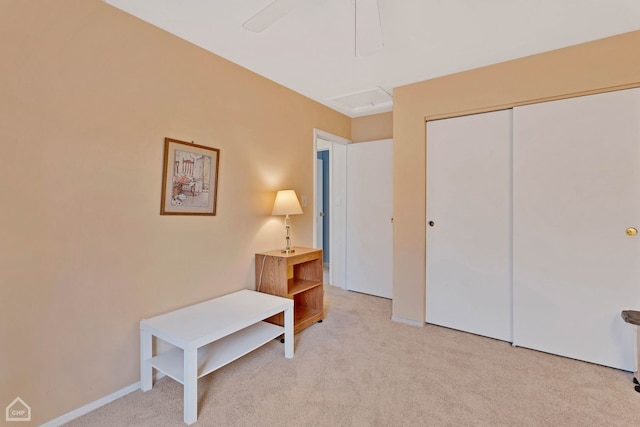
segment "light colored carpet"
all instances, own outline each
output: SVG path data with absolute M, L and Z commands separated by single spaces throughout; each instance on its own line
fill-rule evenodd
M 640 426 L 640 395 L 634 391 L 630 373 L 521 348 L 514 348 L 508 343 L 430 325 L 421 328 L 391 321 L 391 301 L 346 291 L 327 285 L 325 299 L 326 317 L 324 322 L 310 327 L 296 335 L 295 358 L 284 359 L 282 343 L 275 340 L 199 381 L 199 419 L 196 425 L 205 426 L 580 426 Z M 72 422 L 67 426 L 183 426 L 182 386 L 169 378 L 163 378 L 148 392 L 136 391 Z

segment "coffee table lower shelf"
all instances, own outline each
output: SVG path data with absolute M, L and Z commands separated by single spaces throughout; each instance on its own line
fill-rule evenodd
M 260 322 L 248 327 L 198 349 L 198 379 L 212 372 L 245 355 L 272 340 L 284 334 L 284 328 L 267 322 Z M 151 366 L 184 385 L 184 351 L 180 348 L 175 348 L 148 359 Z

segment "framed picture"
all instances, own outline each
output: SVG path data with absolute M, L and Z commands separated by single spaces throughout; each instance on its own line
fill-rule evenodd
M 220 150 L 192 143 L 165 138 L 165 142 L 161 204 L 161 215 L 216 215 L 216 210 L 218 171 Z

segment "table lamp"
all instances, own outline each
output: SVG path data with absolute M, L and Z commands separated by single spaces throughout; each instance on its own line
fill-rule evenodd
M 272 213 L 272 215 L 285 215 L 284 221 L 286 233 L 286 248 L 281 251 L 288 254 L 295 252 L 290 245 L 290 219 L 289 215 L 299 214 L 303 213 L 300 203 L 294 190 L 279 190 L 277 193 Z

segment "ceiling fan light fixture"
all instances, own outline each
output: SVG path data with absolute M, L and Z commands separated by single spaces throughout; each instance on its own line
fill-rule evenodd
M 355 56 L 364 57 L 377 52 L 382 49 L 384 45 L 382 36 L 381 23 L 378 0 L 353 0 L 354 8 L 354 48 Z
M 244 29 L 254 32 L 262 32 L 287 14 L 297 6 L 300 0 L 275 0 L 242 24 Z

